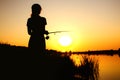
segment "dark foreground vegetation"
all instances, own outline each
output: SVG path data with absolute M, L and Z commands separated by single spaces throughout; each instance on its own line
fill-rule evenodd
M 22 80 L 24 79 L 29 80 L 27 79 L 36 80 L 98 80 L 99 73 L 99 69 L 98 62 L 91 59 L 87 57 L 83 57 L 83 61 L 81 62 L 81 66 L 77 67 L 76 67 L 72 61 L 69 57 L 70 56 L 64 56 L 60 54 L 60 52 L 53 51 L 51 50 L 47 50 L 45 55 L 35 56 L 33 58 L 32 54 L 34 54 L 30 52 L 27 47 L 16 46 L 12 46 L 8 44 L 0 44 L 0 49 L 1 67 L 1 75 L 3 79 L 7 79 L 16 80 L 20 79 Z

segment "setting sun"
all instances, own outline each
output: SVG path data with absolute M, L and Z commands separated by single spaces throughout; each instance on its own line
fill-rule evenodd
M 61 37 L 60 37 L 59 41 L 60 45 L 65 46 L 67 46 L 71 44 L 72 40 L 70 36 L 63 36 Z

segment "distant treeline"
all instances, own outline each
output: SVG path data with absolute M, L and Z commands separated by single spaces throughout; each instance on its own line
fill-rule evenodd
M 114 56 L 112 55 L 116 54 L 120 56 L 120 48 L 117 50 L 102 50 L 90 51 L 77 52 L 69 52 L 72 54 L 82 54 L 95 55 L 109 55 Z
M 93 54 L 98 55 L 102 54 L 111 55 L 118 54 L 120 57 L 120 48 L 117 50 L 111 50 L 113 49 L 109 50 L 100 50 L 92 51 L 88 50 L 90 51 L 76 52 L 71 52 L 73 51 L 66 52 L 62 52 L 55 50 L 46 50 L 46 52 L 50 54 L 55 53 L 61 53 L 74 54 L 82 54 L 95 55 Z M 13 51 L 11 50 L 16 51 L 24 51 L 28 50 L 28 47 L 22 46 L 11 45 L 7 43 L 0 43 L 0 51 Z

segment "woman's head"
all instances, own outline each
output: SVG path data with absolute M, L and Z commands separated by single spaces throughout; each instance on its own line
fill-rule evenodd
M 32 7 L 32 14 L 39 15 L 41 11 L 42 8 L 41 7 L 39 4 L 33 4 Z

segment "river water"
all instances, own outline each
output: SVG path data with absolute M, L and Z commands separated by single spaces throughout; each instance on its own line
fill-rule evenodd
M 75 62 L 73 63 L 77 66 L 78 66 L 82 65 L 79 63 L 83 60 L 83 56 L 88 56 L 94 60 L 96 60 L 98 64 L 98 69 L 99 67 L 98 72 L 99 70 L 99 76 L 98 80 L 120 80 L 120 56 L 116 54 L 114 55 L 92 55 L 78 54 L 73 54 L 69 57 Z

